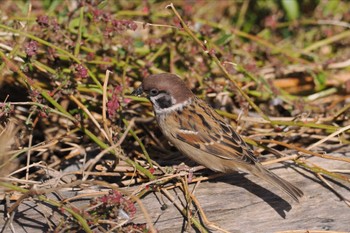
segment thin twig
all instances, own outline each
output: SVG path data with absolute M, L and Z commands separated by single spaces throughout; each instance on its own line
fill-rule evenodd
M 119 147 L 122 143 L 126 137 L 130 130 L 134 125 L 134 119 L 132 119 L 129 124 L 127 128 L 124 132 L 120 139 L 119 139 L 117 143 L 107 148 L 102 151 L 96 156 L 87 163 L 85 168 L 84 169 L 85 171 L 90 172 L 94 166 L 104 155 L 110 151 L 115 149 Z M 88 172 L 87 175 L 82 178 L 83 181 L 87 180 L 88 176 Z M 122 155 L 117 155 L 122 158 L 123 158 Z
M 348 125 L 348 126 L 340 128 L 340 129 L 326 137 L 311 145 L 307 147 L 307 150 L 310 150 L 315 147 L 318 146 L 326 141 L 331 138 L 335 137 L 337 135 L 350 129 L 350 125 Z
M 112 74 L 112 72 L 108 70 L 106 70 L 105 79 L 103 85 L 103 90 L 102 107 L 102 120 L 104 129 L 107 134 L 108 138 L 107 138 L 110 144 L 113 145 L 113 142 L 111 133 L 107 124 L 107 102 L 108 98 L 107 93 L 107 88 L 110 74 Z
M 323 174 L 318 173 L 316 174 L 318 178 L 322 181 L 334 192 L 350 207 L 350 200 L 346 198 L 335 189 L 322 175 Z
M 87 114 L 94 124 L 101 132 L 106 139 L 108 139 L 108 136 L 104 129 L 103 129 L 92 114 L 87 108 L 87 107 L 80 102 L 74 95 L 70 95 L 69 97 L 73 102 L 77 104 L 80 109 L 81 109 Z

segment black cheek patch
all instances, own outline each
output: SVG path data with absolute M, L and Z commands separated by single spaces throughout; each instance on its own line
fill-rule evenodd
M 168 108 L 172 106 L 172 102 L 170 97 L 166 95 L 162 97 L 157 99 L 156 101 L 159 107 L 163 109 Z

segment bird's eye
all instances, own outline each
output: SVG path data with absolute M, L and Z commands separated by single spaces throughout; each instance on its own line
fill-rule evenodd
M 149 93 L 151 95 L 149 96 L 154 96 L 158 95 L 159 92 L 158 89 L 151 89 Z

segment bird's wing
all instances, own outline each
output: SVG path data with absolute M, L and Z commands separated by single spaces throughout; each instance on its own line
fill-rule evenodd
M 237 162 L 244 163 L 253 164 L 257 163 L 257 159 L 254 155 L 252 151 L 239 135 L 234 131 L 230 125 L 226 123 L 221 116 L 220 116 L 202 100 L 195 98 L 196 103 L 192 103 L 184 107 L 181 111 L 175 112 L 169 115 L 167 125 L 176 124 L 171 127 L 173 136 L 179 140 L 205 152 L 226 160 L 233 160 Z
M 254 155 L 252 151 L 239 135 L 235 131 L 231 126 L 225 123 L 222 117 L 218 115 L 215 111 L 204 102 L 198 99 L 196 104 L 191 103 L 180 110 L 171 113 L 164 119 L 171 129 L 171 135 L 184 143 L 192 146 L 196 149 L 217 157 L 223 160 L 227 160 L 227 166 L 237 165 L 238 168 L 252 173 L 264 179 L 282 190 L 296 201 L 303 195 L 302 191 L 287 181 L 279 177 L 262 166 Z M 200 156 L 201 153 L 196 153 L 196 156 Z M 235 162 L 231 164 L 229 161 Z

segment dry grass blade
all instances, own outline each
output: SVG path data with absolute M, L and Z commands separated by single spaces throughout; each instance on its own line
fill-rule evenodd
M 343 127 L 337 131 L 328 136 L 321 140 L 307 147 L 307 150 L 310 150 L 315 147 L 320 145 L 328 140 L 333 137 L 337 136 L 337 135 L 350 129 L 350 125 Z
M 334 192 L 350 207 L 350 199 L 348 198 L 346 198 L 335 189 L 322 175 L 323 174 L 317 174 L 317 175 L 322 182 L 323 182 Z

